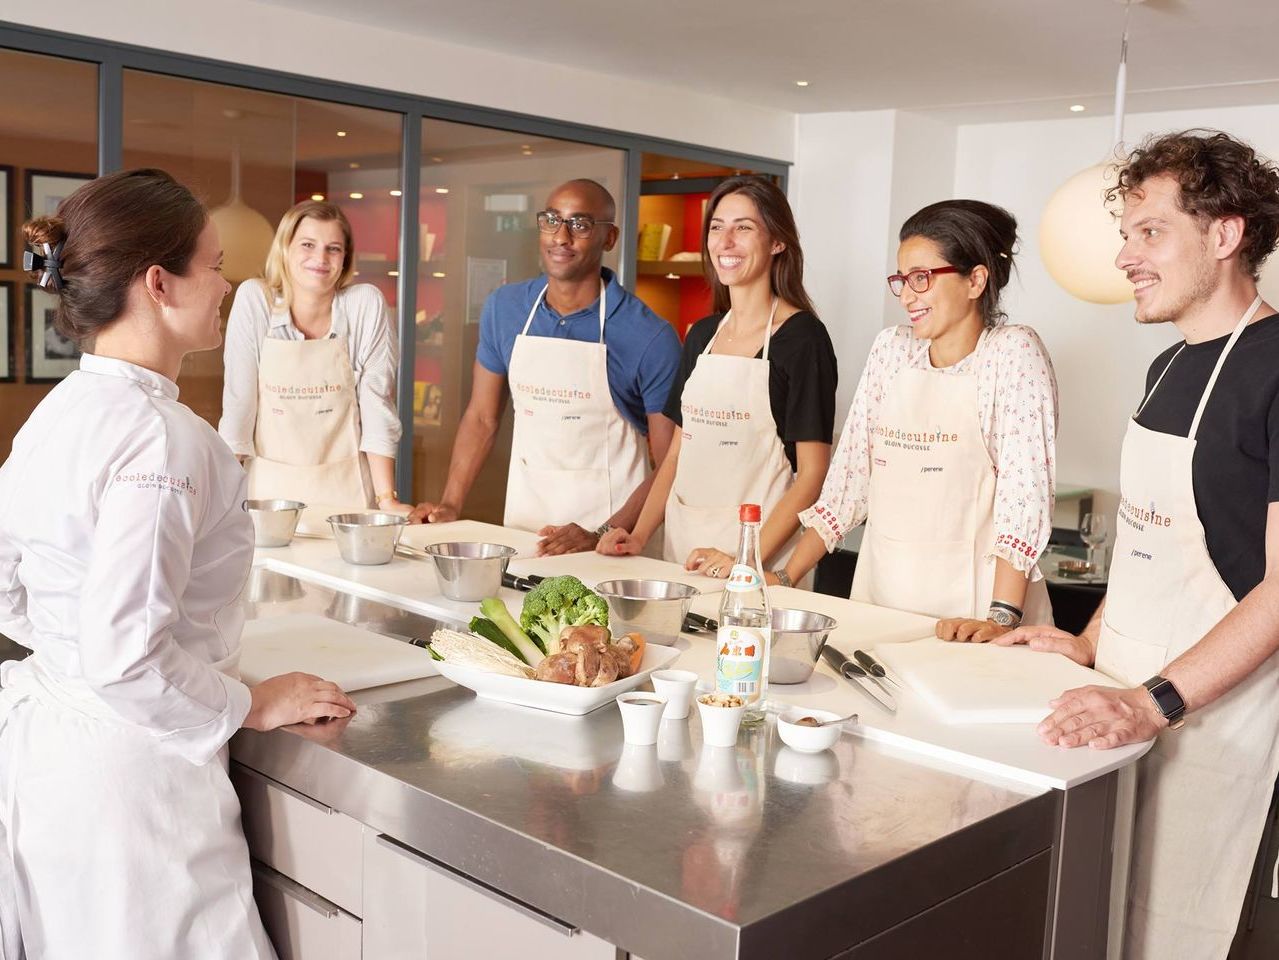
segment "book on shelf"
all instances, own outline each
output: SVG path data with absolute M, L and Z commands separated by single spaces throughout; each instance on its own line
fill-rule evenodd
M 671 225 L 660 223 L 648 223 L 641 227 L 638 246 L 637 259 L 651 261 L 662 260 L 671 235 L 672 229 Z

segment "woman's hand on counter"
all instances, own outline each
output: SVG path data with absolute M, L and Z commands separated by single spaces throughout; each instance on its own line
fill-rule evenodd
M 731 571 L 735 561 L 733 556 L 715 548 L 697 548 L 692 551 L 686 561 L 685 568 L 690 571 L 713 578 L 727 579 Z
M 1036 731 L 1044 742 L 1050 745 L 1069 747 L 1087 745 L 1095 749 L 1106 749 L 1153 739 L 1168 723 L 1145 688 L 1118 689 L 1108 687 L 1088 686 L 1068 691 L 1049 703 L 1055 711 L 1038 726 Z
M 614 528 L 609 530 L 601 537 L 596 546 L 596 552 L 608 556 L 635 555 L 641 554 L 647 543 L 622 528 Z
M 437 504 L 429 502 L 421 502 L 408 513 L 409 523 L 441 523 L 455 521 L 459 516 L 459 511 L 451 505 L 443 502 Z
M 348 718 L 356 712 L 356 704 L 335 684 L 316 676 L 298 672 L 271 677 L 250 688 L 251 706 L 243 726 L 250 729 L 266 731 L 293 724 L 310 722 L 331 718 Z
M 998 645 L 1008 646 L 1025 643 L 1032 650 L 1062 654 L 1084 666 L 1093 667 L 1094 647 L 1086 638 L 1072 634 L 1049 625 L 1030 625 L 1017 628 L 995 638 L 992 642 Z
M 990 620 L 981 620 L 966 618 L 940 619 L 936 626 L 936 635 L 939 639 L 950 641 L 981 643 L 991 642 L 1010 632 L 1012 628 L 1001 625 Z

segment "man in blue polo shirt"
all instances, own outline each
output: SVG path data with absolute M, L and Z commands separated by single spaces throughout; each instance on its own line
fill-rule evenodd
M 543 277 L 499 287 L 484 304 L 470 400 L 459 425 L 441 502 L 419 504 L 411 518 L 440 523 L 458 518 L 469 490 L 491 449 L 510 389 L 515 415 L 504 524 L 539 533 L 541 555 L 591 550 L 608 528 L 632 529 L 651 483 L 649 453 L 660 464 L 672 439 L 674 424 L 661 413 L 679 363 L 681 346 L 674 329 L 619 285 L 613 272 L 601 266 L 603 254 L 614 247 L 619 236 L 613 197 L 594 180 L 574 180 L 557 187 L 537 217 Z

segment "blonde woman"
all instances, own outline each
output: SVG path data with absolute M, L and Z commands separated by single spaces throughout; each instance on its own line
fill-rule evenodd
M 223 412 L 218 431 L 249 470 L 249 497 L 298 499 L 310 505 L 307 520 L 313 527 L 331 513 L 372 506 L 397 512 L 400 506 L 394 483 L 395 457 L 401 430 L 395 402 L 398 349 L 382 294 L 370 284 L 352 284 L 354 256 L 350 224 L 337 205 L 307 200 L 292 207 L 280 222 L 266 263 L 264 279 L 245 281 L 236 292 L 226 335 Z

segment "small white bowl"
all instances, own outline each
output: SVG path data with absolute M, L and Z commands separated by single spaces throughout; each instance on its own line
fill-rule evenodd
M 650 746 L 656 744 L 663 713 L 666 705 L 666 699 L 658 694 L 637 691 L 619 694 L 616 699 L 623 721 L 624 737 L 625 743 L 643 746 Z
M 689 670 L 667 669 L 654 672 L 650 678 L 656 692 L 668 700 L 663 719 L 675 720 L 687 718 L 698 678 L 697 674 Z
M 703 743 L 708 746 L 732 746 L 736 744 L 741 720 L 746 707 L 744 702 L 739 706 L 732 707 L 709 704 L 704 700 L 718 694 L 702 694 L 697 699 L 701 722 Z
M 843 730 L 843 724 L 834 724 L 818 727 L 799 725 L 796 721 L 803 717 L 812 717 L 820 721 L 840 719 L 841 714 L 809 708 L 791 707 L 778 716 L 777 729 L 783 742 L 792 749 L 805 753 L 817 753 L 830 748 L 837 742 Z

